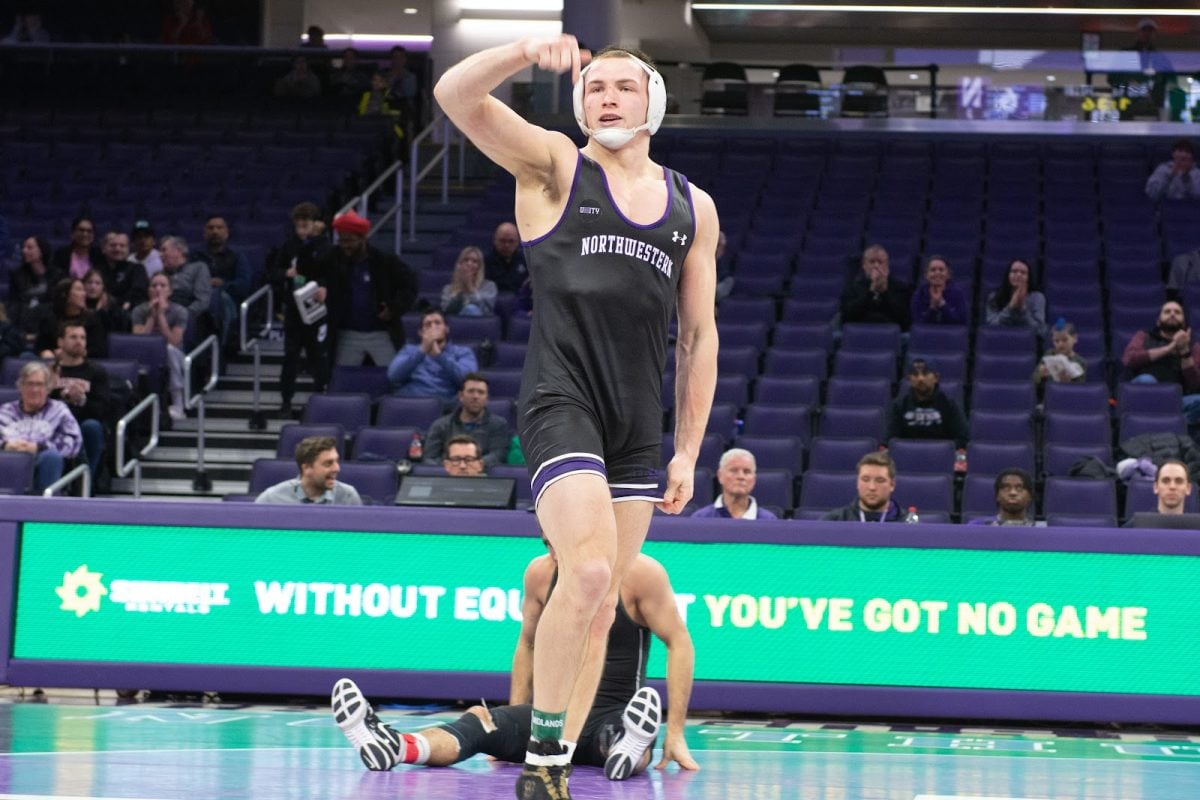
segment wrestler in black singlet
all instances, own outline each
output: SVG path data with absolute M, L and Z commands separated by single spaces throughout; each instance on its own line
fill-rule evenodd
M 605 664 L 595 700 L 581 732 L 573 763 L 594 766 L 604 766 L 608 750 L 619 732 L 623 730 L 622 713 L 627 703 L 645 683 L 646 666 L 652 637 L 650 631 L 634 622 L 624 608 L 622 600 L 618 599 L 615 620 L 609 632 Z M 532 706 L 526 704 L 490 709 L 496 731 L 484 734 L 473 718 L 462 717 L 469 725 L 452 724 L 443 727 L 460 741 L 459 761 L 481 752 L 503 761 L 518 763 L 524 762 L 531 728 Z M 551 594 L 557 579 L 556 571 L 549 588 Z
M 686 177 L 664 167 L 667 192 L 662 217 L 649 225 L 634 224 L 617 209 L 601 167 L 581 153 L 564 212 L 553 231 L 525 244 L 535 310 L 520 392 L 518 428 L 526 461 L 530 465 L 535 506 L 547 485 L 564 476 L 587 471 L 605 476 L 615 501 L 635 499 L 662 500 L 659 479 L 662 427 L 661 383 L 667 354 L 668 325 L 675 306 L 681 271 L 695 234 L 695 215 Z

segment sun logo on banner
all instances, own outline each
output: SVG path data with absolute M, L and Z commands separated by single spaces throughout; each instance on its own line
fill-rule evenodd
M 65 572 L 63 582 L 55 591 L 62 601 L 60 610 L 74 612 L 78 618 L 92 611 L 99 611 L 101 597 L 108 594 L 108 589 L 104 587 L 100 581 L 102 573 L 90 572 L 86 564 L 80 566 L 73 572 Z

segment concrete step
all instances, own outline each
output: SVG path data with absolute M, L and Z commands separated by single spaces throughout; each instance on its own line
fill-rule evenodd
M 211 437 L 206 436 L 205 459 L 206 469 L 216 464 L 246 467 L 259 458 L 275 458 L 276 450 L 274 445 L 257 448 L 245 448 L 218 446 L 211 442 Z M 161 444 L 143 460 L 144 475 L 152 465 L 169 465 L 182 462 L 194 465 L 198 462 L 198 449 L 194 446 L 165 446 Z
M 215 409 L 227 406 L 250 409 L 253 405 L 254 394 L 250 380 L 243 383 L 235 382 L 229 387 L 224 386 L 226 382 L 223 378 L 218 386 L 209 392 L 205 399 L 206 411 L 211 412 Z M 271 387 L 263 382 L 260 393 L 260 406 L 265 409 L 276 410 L 280 404 L 281 398 L 277 381 L 273 381 Z M 312 393 L 311 391 L 296 391 L 293 397 L 293 405 L 300 407 L 305 404 Z
M 147 477 L 144 471 L 141 486 L 142 496 L 157 500 L 180 501 L 220 501 L 221 497 L 227 494 L 245 494 L 248 486 L 247 481 L 221 480 L 213 480 L 212 491 L 203 493 L 193 491 L 191 478 L 183 479 Z M 134 489 L 133 478 L 119 478 L 112 481 L 112 496 L 132 496 Z
M 197 463 L 195 459 L 183 461 L 152 460 L 148 458 L 142 462 L 143 478 L 183 480 L 191 481 L 197 473 Z M 205 469 L 209 478 L 214 481 L 220 480 L 227 481 L 242 482 L 243 490 L 250 476 L 251 464 L 209 463 L 206 456 Z
M 244 429 L 240 431 L 224 432 L 206 431 L 206 449 L 219 448 L 227 448 L 252 451 L 265 450 L 274 451 L 280 434 L 269 432 L 258 432 Z M 195 431 L 161 431 L 158 449 L 171 447 L 180 448 L 195 446 L 197 437 Z
M 210 409 L 206 410 L 206 440 L 214 435 L 233 433 L 237 434 L 250 432 L 263 433 L 259 431 L 253 431 L 248 427 L 249 409 L 244 410 L 243 416 L 217 416 L 207 413 Z M 282 426 L 297 421 L 293 418 L 289 419 L 282 419 L 274 414 L 275 409 L 269 409 L 266 420 L 267 427 L 265 432 L 277 435 Z M 198 429 L 196 417 L 190 417 L 175 422 L 172 429 L 173 433 L 189 433 L 193 436 Z

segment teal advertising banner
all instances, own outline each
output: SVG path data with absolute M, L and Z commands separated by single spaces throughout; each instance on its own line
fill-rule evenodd
M 735 543 L 649 542 L 644 550 L 666 566 L 695 643 L 699 680 L 1181 695 L 1200 696 L 1200 642 L 1194 621 L 1200 608 L 1200 556 Z M 537 538 L 410 533 L 400 534 L 29 522 L 22 525 L 13 654 L 16 659 L 206 665 L 503 672 L 508 671 L 519 624 L 522 572 L 530 559 L 544 552 Z M 652 660 L 651 676 L 663 676 L 665 657 L 660 643 Z

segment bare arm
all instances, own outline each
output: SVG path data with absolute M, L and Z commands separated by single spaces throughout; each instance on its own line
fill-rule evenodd
M 565 158 L 573 168 L 577 149 L 565 135 L 550 132 L 527 122 L 506 105 L 489 94 L 504 81 L 532 65 L 560 74 L 570 71 L 574 82 L 590 55 L 580 50 L 574 36 L 565 34 L 546 39 L 526 38 L 514 43 L 487 49 L 469 57 L 448 70 L 434 88 L 435 98 L 452 122 L 489 158 L 516 177 L 519 183 L 536 182 L 549 183 L 557 165 Z
M 719 222 L 713 200 L 704 192 L 692 186 L 696 220 L 696 240 L 684 262 L 679 288 L 677 349 L 675 454 L 667 468 L 667 486 L 661 508 L 668 513 L 679 514 L 692 497 L 695 464 L 708 420 L 716 384 L 718 341 L 715 319 L 716 247 L 719 231 Z
M 696 770 L 700 767 L 691 756 L 684 737 L 684 732 L 694 673 L 694 649 L 690 635 L 675 603 L 675 596 L 666 571 L 656 560 L 642 556 L 626 578 L 625 585 L 632 590 L 636 599 L 636 611 L 641 620 L 666 646 L 668 651 L 667 664 L 668 720 L 662 760 L 656 766 L 661 770 L 674 761 L 686 770 Z
M 536 629 L 546 602 L 546 594 L 553 565 L 547 555 L 533 560 L 526 569 L 524 577 L 522 612 L 522 624 L 513 658 L 510 686 L 509 705 L 531 704 L 533 685 L 533 654 Z

